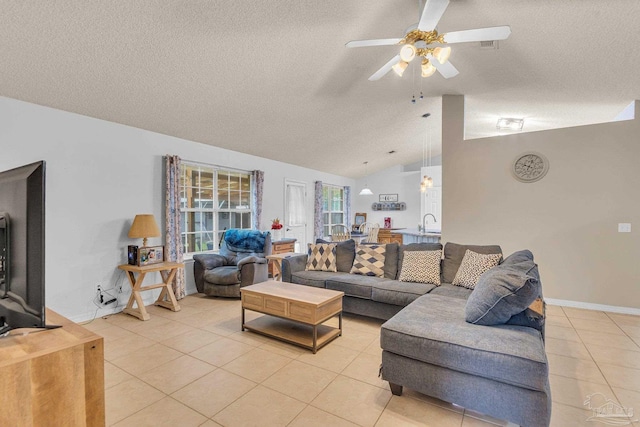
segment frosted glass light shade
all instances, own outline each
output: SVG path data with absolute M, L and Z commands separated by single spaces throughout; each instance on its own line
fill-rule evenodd
M 393 66 L 392 67 L 393 71 L 399 76 L 402 77 L 403 74 L 408 65 L 408 62 L 402 61 L 401 61 Z
M 360 191 L 359 195 L 364 196 L 374 195 L 373 194 L 373 193 L 369 188 L 365 187 Z
M 451 48 L 449 47 L 441 48 L 443 47 L 436 47 L 433 52 L 433 56 L 442 64 L 444 64 L 449 58 L 451 54 Z
M 405 44 L 401 49 L 400 52 L 400 58 L 405 62 L 410 62 L 415 58 L 416 54 L 416 49 L 413 45 L 409 44 Z
M 429 77 L 435 73 L 436 69 L 430 62 L 425 63 L 422 64 L 422 77 Z

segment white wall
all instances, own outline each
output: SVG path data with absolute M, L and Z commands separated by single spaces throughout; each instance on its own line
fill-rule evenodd
M 126 236 L 136 213 L 153 213 L 160 223 L 164 211 L 163 180 L 164 169 L 163 154 L 175 154 L 184 159 L 248 170 L 259 169 L 265 171 L 262 229 L 269 229 L 272 217 L 284 218 L 284 178 L 307 182 L 307 238 L 311 240 L 313 233 L 313 183 L 317 180 L 356 187 L 351 179 L 168 136 L 19 101 L 0 97 L 0 171 L 40 160 L 46 160 L 46 303 L 48 307 L 76 321 L 92 318 L 97 308 L 92 302 L 98 282 L 107 288 L 122 282 L 124 293 L 119 295 L 119 305 L 125 305 L 130 293 L 127 279 L 117 266 L 126 262 L 126 246 L 137 243 Z M 188 263 L 185 269 L 189 291 L 195 291 L 192 264 Z M 145 303 L 151 303 L 158 292 L 145 292 Z M 150 239 L 149 244 L 163 244 L 163 239 Z M 98 316 L 113 310 L 101 309 Z
M 521 249 L 531 249 L 539 266 L 545 298 L 630 309 L 621 311 L 640 313 L 640 239 L 638 235 L 640 228 L 640 173 L 638 167 L 640 156 L 640 119 L 470 140 L 464 140 L 464 96 L 443 96 L 443 241 L 473 244 L 500 244 L 506 255 Z M 545 155 L 551 164 L 547 174 L 541 181 L 526 184 L 515 180 L 509 172 L 514 158 L 525 151 L 536 151 Z M 632 223 L 632 233 L 618 233 L 618 223 Z
M 357 180 L 352 190 L 352 209 L 354 216 L 356 212 L 367 212 L 367 222 L 378 222 L 382 228 L 384 224 L 384 217 L 392 217 L 392 228 L 415 228 L 421 223 L 420 210 L 421 197 L 420 188 L 420 171 L 404 172 L 404 166 L 398 165 Z M 372 203 L 379 202 L 379 194 L 398 194 L 398 201 L 406 203 L 407 207 L 406 211 L 373 211 L 371 207 Z M 375 195 L 369 196 L 360 196 L 359 193 L 366 183 Z

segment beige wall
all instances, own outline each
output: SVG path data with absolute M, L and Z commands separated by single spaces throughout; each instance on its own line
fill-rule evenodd
M 529 133 L 522 133 L 464 141 L 464 96 L 443 96 L 443 241 L 474 244 L 500 244 L 505 255 L 521 249 L 531 249 L 539 266 L 545 298 L 640 309 L 640 119 Z M 548 174 L 539 182 L 526 184 L 515 180 L 509 172 L 514 158 L 525 151 L 536 151 L 545 155 L 551 164 Z M 617 225 L 621 222 L 632 222 L 632 233 L 617 233 Z M 636 101 L 636 112 L 640 112 L 640 102 Z

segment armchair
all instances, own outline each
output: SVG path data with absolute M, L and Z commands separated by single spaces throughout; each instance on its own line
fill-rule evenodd
M 246 286 L 268 280 L 268 262 L 265 256 L 270 255 L 272 248 L 270 233 L 257 230 L 235 229 L 229 229 L 224 234 L 218 254 L 202 254 L 194 255 L 194 274 L 197 291 L 209 296 L 240 297 L 240 288 Z

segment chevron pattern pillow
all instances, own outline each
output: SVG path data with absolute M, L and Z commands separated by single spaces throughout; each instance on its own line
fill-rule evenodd
M 473 290 L 478 282 L 481 275 L 488 270 L 498 265 L 502 257 L 502 254 L 480 254 L 467 249 L 463 258 L 460 266 L 452 282 L 452 285 L 461 286 Z
M 353 265 L 350 272 L 352 274 L 357 274 L 369 276 L 384 277 L 384 272 L 385 254 L 386 250 L 385 245 L 358 245 L 356 249 L 356 254 Z
M 440 276 L 440 264 L 442 256 L 442 250 L 437 250 L 433 251 L 404 251 L 404 255 L 398 281 L 409 282 L 425 283 L 437 285 L 441 285 Z
M 308 258 L 305 270 L 310 271 L 324 271 L 335 272 L 337 271 L 336 258 L 336 243 L 316 244 L 309 243 L 308 246 Z

